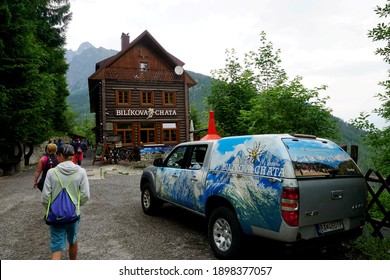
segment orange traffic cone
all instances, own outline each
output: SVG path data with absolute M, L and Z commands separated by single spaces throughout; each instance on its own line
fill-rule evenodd
M 221 138 L 222 137 L 218 135 L 216 131 L 216 129 L 214 117 L 214 112 L 212 109 L 209 114 L 209 121 L 208 134 L 206 135 L 202 138 L 199 140 L 216 140 Z

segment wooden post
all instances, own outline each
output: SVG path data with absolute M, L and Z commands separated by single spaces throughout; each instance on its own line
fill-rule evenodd
M 356 145 L 351 145 L 351 157 L 355 162 L 356 164 L 358 161 L 358 146 Z

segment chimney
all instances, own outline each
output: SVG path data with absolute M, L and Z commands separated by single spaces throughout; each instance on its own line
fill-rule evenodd
M 130 38 L 129 33 L 125 34 L 126 33 L 122 33 L 121 38 L 121 50 L 123 50 L 128 46 L 130 42 Z

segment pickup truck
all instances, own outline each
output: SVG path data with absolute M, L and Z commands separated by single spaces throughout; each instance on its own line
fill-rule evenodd
M 208 222 L 208 239 L 216 258 L 229 259 L 236 257 L 240 250 L 243 239 L 246 235 L 258 236 L 288 245 L 316 241 L 334 242 L 333 240 L 341 241 L 361 235 L 367 201 L 367 183 L 357 165 L 345 151 L 332 141 L 307 135 L 273 134 L 226 137 L 218 140 L 188 142 L 177 145 L 164 159 L 160 158 L 155 160 L 152 166 L 145 168 L 140 181 L 141 203 L 144 213 L 150 215 L 157 214 L 161 205 L 167 202 L 205 217 Z

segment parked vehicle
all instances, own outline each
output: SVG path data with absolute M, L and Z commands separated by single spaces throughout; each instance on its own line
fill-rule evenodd
M 361 235 L 363 227 L 367 193 L 366 182 L 364 177 L 356 164 L 347 153 L 332 141 L 311 136 L 282 134 L 283 135 L 260 135 L 227 137 L 219 140 L 190 142 L 179 144 L 163 159 L 155 159 L 154 165 L 144 169 L 140 182 L 141 202 L 144 213 L 154 216 L 163 203 L 168 202 L 204 216 L 208 221 L 208 237 L 214 254 L 219 258 L 234 258 L 239 252 L 244 235 L 259 236 L 277 241 L 284 244 L 294 244 L 315 241 L 331 242 L 331 238 L 340 241 Z

